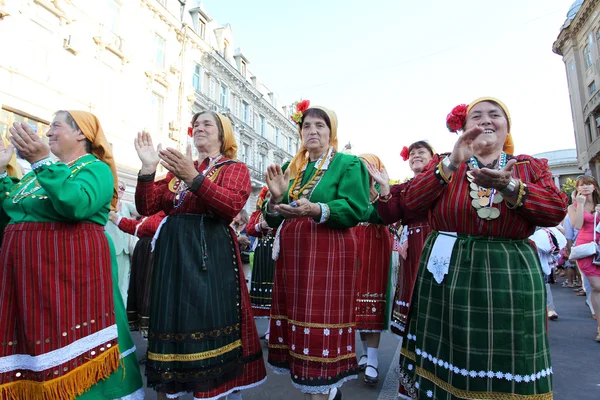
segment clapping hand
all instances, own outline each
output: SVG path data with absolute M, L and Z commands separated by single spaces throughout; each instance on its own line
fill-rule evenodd
M 280 204 L 274 207 L 277 212 L 286 218 L 295 218 L 310 217 L 315 218 L 321 216 L 321 209 L 319 205 L 311 202 L 305 198 L 301 198 L 294 203 L 294 205 Z
M 7 145 L 6 147 L 4 140 L 0 140 L 0 172 L 4 172 L 13 154 L 13 152 L 14 148 L 12 144 Z
M 141 173 L 145 175 L 150 174 L 155 172 L 157 166 L 160 161 L 159 152 L 162 147 L 160 143 L 155 150 L 151 135 L 147 132 L 143 131 L 138 133 L 136 138 L 134 141 L 134 145 L 139 158 L 142 163 L 142 169 Z
M 50 155 L 50 146 L 38 136 L 27 123 L 14 123 L 12 127 L 9 130 L 11 134 L 9 139 L 14 147 L 18 150 L 23 159 L 27 160 L 29 163 L 33 163 L 42 160 Z
M 498 170 L 486 168 L 478 169 L 474 169 L 470 172 L 473 176 L 473 182 L 482 187 L 488 188 L 503 189 L 509 184 L 512 176 L 512 169 L 516 163 L 516 159 L 510 159 L 502 170 Z
M 167 148 L 159 151 L 160 162 L 164 167 L 189 186 L 191 186 L 194 179 L 199 173 L 191 157 L 191 149 L 188 155 L 185 155 L 173 148 Z

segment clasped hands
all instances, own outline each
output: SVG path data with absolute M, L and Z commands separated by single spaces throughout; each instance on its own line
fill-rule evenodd
M 4 170 L 10 161 L 13 154 L 13 150 L 16 149 L 21 157 L 30 163 L 34 163 L 47 157 L 50 155 L 50 149 L 48 144 L 37 134 L 33 130 L 27 123 L 21 123 L 15 122 L 9 129 L 11 136 L 9 137 L 10 143 L 7 147 L 2 139 L 0 142 L 0 170 Z

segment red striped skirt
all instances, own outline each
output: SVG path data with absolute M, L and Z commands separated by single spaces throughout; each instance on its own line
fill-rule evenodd
M 119 365 L 119 352 L 117 344 L 117 329 L 114 312 L 110 247 L 103 226 L 90 223 L 49 223 L 20 223 L 7 226 L 0 255 L 0 322 L 0 398 L 72 399 L 115 371 Z
M 420 222 L 408 225 L 408 238 L 407 256 L 406 260 L 399 256 L 399 262 L 397 284 L 392 313 L 390 328 L 391 332 L 401 337 L 405 337 L 407 327 L 411 301 L 416 279 L 421 255 L 424 245 L 426 239 L 431 232 L 431 229 L 427 222 Z
M 386 300 L 390 260 L 393 242 L 391 234 L 386 225 L 370 224 L 353 227 L 358 243 L 358 249 L 359 269 L 357 283 L 356 308 L 356 329 L 360 331 L 384 331 L 386 321 Z
M 331 388 L 341 386 L 345 380 L 356 378 L 357 366 L 354 344 L 355 314 L 355 287 L 357 268 L 357 248 L 356 239 L 351 229 L 333 229 L 316 223 L 310 218 L 299 218 L 286 221 L 280 230 L 280 251 L 276 266 L 271 314 L 268 363 L 279 373 L 291 373 L 292 383 L 305 393 L 327 393 Z

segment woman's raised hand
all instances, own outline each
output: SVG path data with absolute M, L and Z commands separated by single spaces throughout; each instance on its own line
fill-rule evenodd
M 276 203 L 281 202 L 283 198 L 284 193 L 288 190 L 289 182 L 289 167 L 284 173 L 280 165 L 271 165 L 267 168 L 266 177 L 266 182 L 268 187 L 271 194 L 271 199 Z
M 151 136 L 148 132 L 143 131 L 138 133 L 136 138 L 134 141 L 134 145 L 139 158 L 142 163 L 142 169 L 141 173 L 144 175 L 154 173 L 158 164 L 160 161 L 159 152 L 161 149 L 161 143 L 155 150 Z
M 484 129 L 478 126 L 474 126 L 466 131 L 461 135 L 458 138 L 455 144 L 452 152 L 449 157 L 453 165 L 458 165 L 469 160 L 477 150 L 473 145 L 474 141 L 479 135 L 483 133 Z M 484 142 L 482 145 L 486 145 Z
M 388 186 L 389 184 L 389 176 L 384 167 L 380 170 L 377 169 L 376 166 L 370 163 L 366 163 L 367 171 L 368 169 L 369 174 L 373 180 L 381 186 Z
M 12 157 L 14 148 L 12 144 L 5 145 L 4 140 L 0 139 L 0 173 L 6 172 L 5 171 L 7 166 L 10 161 L 11 157 Z

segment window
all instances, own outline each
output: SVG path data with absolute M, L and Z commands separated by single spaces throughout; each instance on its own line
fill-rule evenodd
M 117 33 L 119 29 L 120 4 L 113 0 L 106 0 L 106 5 L 105 9 L 106 15 L 105 19 L 106 25 L 113 33 Z
M 153 134 L 161 134 L 163 130 L 163 122 L 164 102 L 164 98 L 158 94 L 153 92 L 151 99 L 151 115 L 154 117 L 153 126 L 150 127 Z
M 600 137 L 600 114 L 596 114 L 594 115 L 596 130 L 596 137 Z
M 590 68 L 592 66 L 593 62 L 591 54 L 591 47 L 589 43 L 584 47 L 584 48 L 583 52 L 586 68 Z
M 258 168 L 260 172 L 264 172 L 266 171 L 267 163 L 267 158 L 265 154 L 261 154 L 259 159 L 259 163 Z
M 220 103 L 221 107 L 226 108 L 230 107 L 229 106 L 229 95 L 227 86 L 226 86 L 222 84 L 220 86 Z
M 248 144 L 244 143 L 242 147 L 242 160 L 245 164 L 249 164 L 250 162 L 250 147 Z
M 165 67 L 165 41 L 162 37 L 157 34 L 155 36 L 155 67 L 159 69 L 164 69 Z
M 280 147 L 280 129 L 281 128 L 277 127 L 275 129 L 275 142 L 276 146 Z
M 242 103 L 242 118 L 245 123 L 249 123 L 249 104 L 244 101 Z
M 204 20 L 200 19 L 198 25 L 198 32 L 199 36 L 203 39 L 205 39 L 206 26 L 206 22 Z
M 596 86 L 595 81 L 591 81 L 593 82 L 589 85 L 588 86 L 588 92 L 590 96 L 596 91 Z
M 200 65 L 196 64 L 194 68 L 193 81 L 192 83 L 194 88 L 197 92 L 201 92 L 201 78 L 202 74 L 201 73 L 201 69 Z
M 241 73 L 244 78 L 246 77 L 247 70 L 247 66 L 245 61 L 242 60 L 241 63 Z
M 214 100 L 216 99 L 216 82 L 214 78 L 210 78 L 209 83 L 209 97 Z
M 262 115 L 260 115 L 259 118 L 259 125 L 258 129 L 259 133 L 262 137 L 265 137 L 265 127 L 266 129 L 265 122 L 265 117 Z
M 11 127 L 14 122 L 27 122 L 32 128 L 35 133 L 44 138 L 46 133 L 49 129 L 49 126 L 46 122 L 21 115 L 16 112 L 11 111 L 3 109 L 0 109 L 0 136 L 7 138 L 9 127 Z

